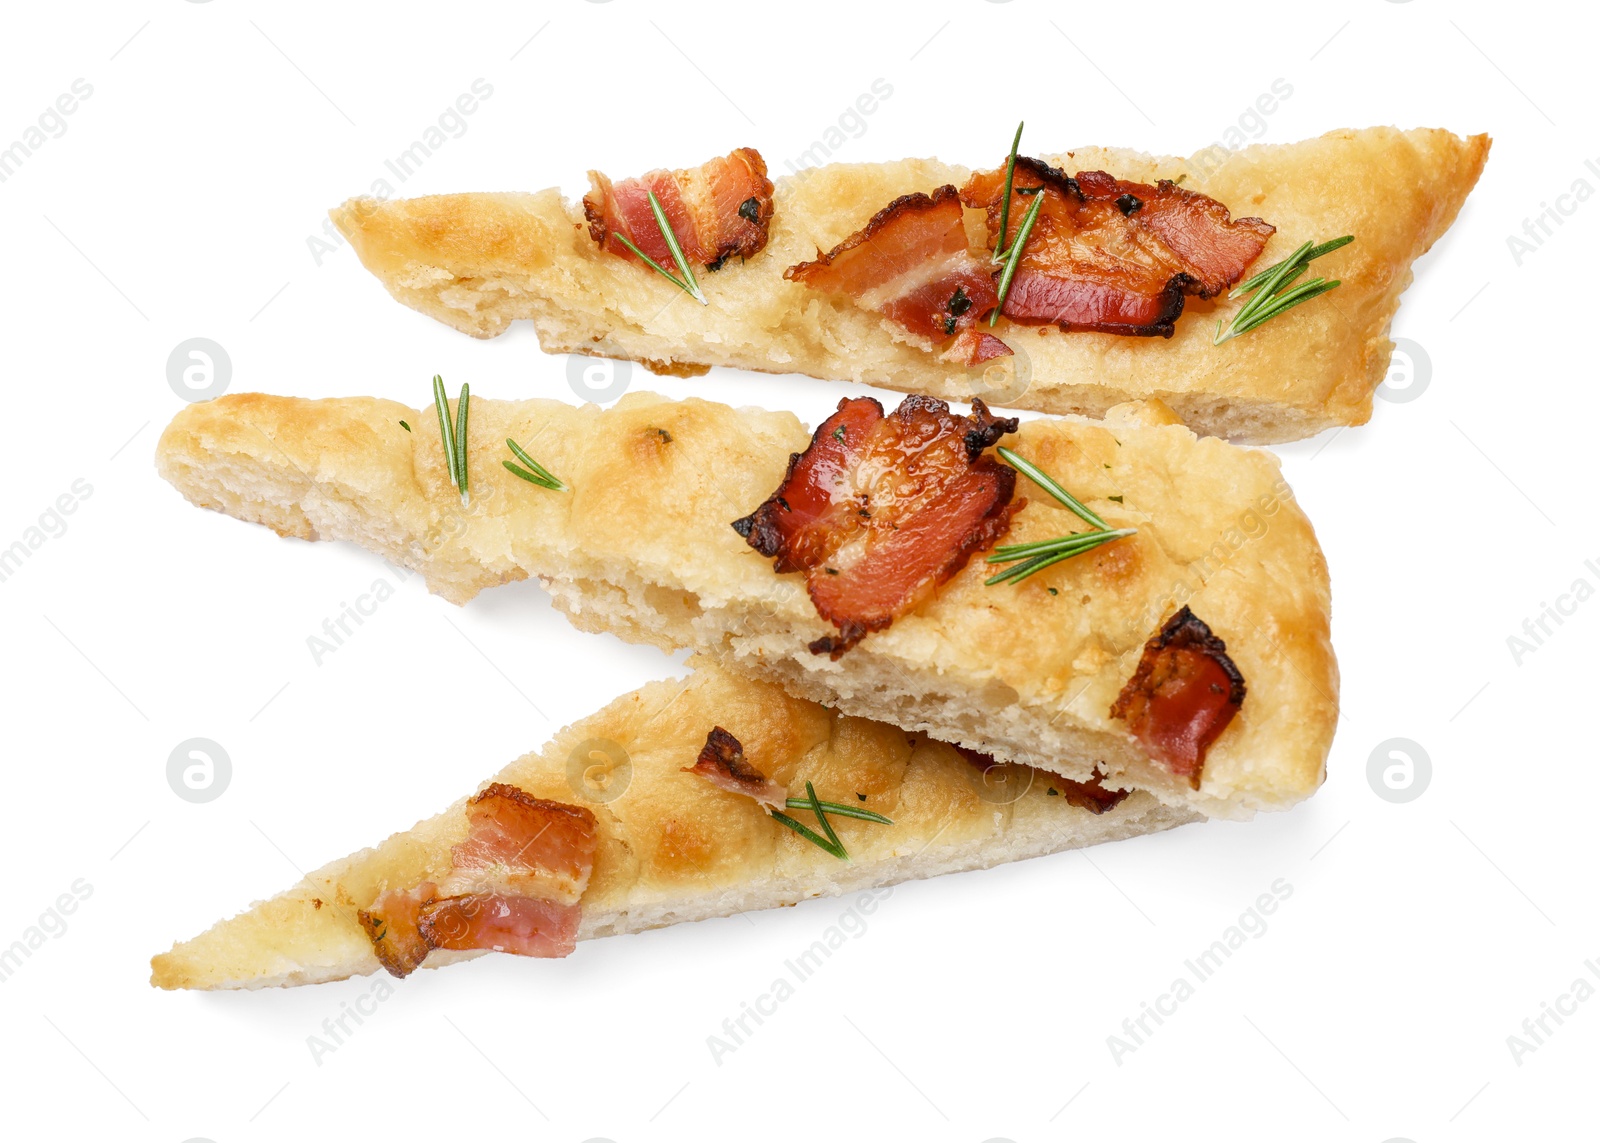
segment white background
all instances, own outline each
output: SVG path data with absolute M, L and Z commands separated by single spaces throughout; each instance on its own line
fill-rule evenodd
M 0 589 L 6 655 L 3 946 L 81 878 L 93 893 L 0 989 L 4 1137 L 182 1141 L 477 1136 L 569 1140 L 732 1136 L 1046 1140 L 1133 1130 L 1169 1138 L 1497 1140 L 1590 1120 L 1600 1000 L 1587 1001 L 1519 1064 L 1506 1040 L 1600 958 L 1594 879 L 1594 657 L 1600 602 L 1589 601 L 1518 665 L 1506 640 L 1600 561 L 1594 518 L 1593 260 L 1600 205 L 1583 201 L 1519 266 L 1506 240 L 1579 179 L 1600 188 L 1590 7 L 1378 2 L 1308 5 L 869 3 L 353 5 L 137 2 L 9 6 L 0 83 L 0 145 L 18 137 L 79 77 L 94 92 L 1 188 L 9 432 L 0 463 L 0 548 L 17 539 L 80 478 L 93 493 Z M 363 190 L 479 77 L 494 93 L 398 192 L 582 187 L 589 166 L 622 176 L 755 144 L 779 174 L 880 77 L 894 88 L 839 160 L 929 155 L 992 166 L 1024 115 L 1028 152 L 1102 142 L 1184 154 L 1220 140 L 1276 78 L 1294 94 L 1252 129 L 1270 143 L 1371 123 L 1493 133 L 1489 169 L 1451 232 L 1421 264 L 1393 331 L 1414 343 L 1369 425 L 1278 450 L 1332 564 L 1344 708 L 1324 790 L 1297 810 L 904 887 L 755 1036 L 716 1065 L 706 1041 L 847 907 L 834 901 L 589 944 L 561 963 L 498 958 L 410 979 L 333 1053 L 314 1061 L 306 1039 L 372 987 L 368 981 L 262 994 L 167 994 L 148 987 L 148 958 L 325 862 L 405 827 L 624 690 L 682 668 L 657 652 L 571 631 L 532 584 L 498 589 L 457 610 L 411 581 L 320 667 L 305 640 L 390 568 L 351 548 L 298 543 L 189 506 L 152 471 L 155 437 L 182 405 L 166 381 L 167 355 L 187 337 L 214 338 L 232 358 L 232 391 L 380 395 L 423 405 L 434 371 L 485 396 L 572 396 L 564 359 L 542 356 L 529 328 L 480 344 L 396 305 L 344 247 L 316 262 L 308 246 L 330 206 Z M 1134 1053 L 1115 1063 L 1106 1042 L 1279 877 L 1294 890 L 1269 923 Z M 846 391 L 822 382 L 724 372 L 683 382 L 634 371 L 634 386 L 793 409 L 814 424 Z M 165 779 L 169 752 L 196 735 L 224 745 L 232 784 L 208 805 L 181 801 Z M 1382 800 L 1367 779 L 1369 755 L 1398 736 L 1431 757 L 1432 783 L 1404 805 Z

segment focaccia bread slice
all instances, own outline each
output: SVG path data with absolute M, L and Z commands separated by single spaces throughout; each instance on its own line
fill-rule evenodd
M 1157 404 L 1127 406 L 1105 423 L 1063 418 L 1029 421 L 1004 442 L 1051 474 L 1115 526 L 1137 526 L 1137 534 L 1010 584 L 984 585 L 994 568 L 975 557 L 919 607 L 834 660 L 807 648 L 839 630 L 822 621 L 799 574 L 781 575 L 729 525 L 769 498 L 810 438 L 794 415 L 634 392 L 606 410 L 545 400 L 471 400 L 468 506 L 451 485 L 435 413 L 376 398 L 301 399 L 244 393 L 186 407 L 162 434 L 157 456 L 160 473 L 192 501 L 295 537 L 350 540 L 425 575 L 430 589 L 459 604 L 492 585 L 538 576 L 575 625 L 670 649 L 703 649 L 727 667 L 843 710 L 1086 781 L 1098 767 L 1114 785 L 1150 790 L 1165 802 L 1224 817 L 1289 806 L 1319 786 L 1337 715 L 1338 676 L 1329 638 L 1329 583 L 1322 551 L 1270 452 L 1197 437 Z M 1211 746 L 1199 787 L 1155 762 L 1110 708 L 1139 665 L 1146 641 L 1185 605 L 1221 638 L 1250 691 L 1237 717 Z M 1007 542 L 1040 541 L 1083 526 L 1030 483 L 1018 480 L 1028 504 L 1013 516 Z M 523 482 L 501 467 L 511 437 L 571 488 L 558 493 Z
M 834 247 L 897 197 L 966 181 L 968 169 L 931 160 L 829 165 L 778 179 L 766 249 L 698 277 L 710 304 L 704 308 L 647 268 L 602 251 L 590 235 L 581 204 L 564 200 L 560 192 L 451 194 L 404 200 L 352 199 L 330 213 L 363 262 L 401 302 L 476 337 L 494 337 L 519 318 L 533 321 L 544 351 L 632 358 L 659 372 L 692 376 L 713 365 L 865 383 L 964 402 L 977 395 L 995 404 L 1052 413 L 1098 415 L 1127 400 L 1159 397 L 1196 431 L 1260 443 L 1301 439 L 1332 426 L 1365 423 L 1392 352 L 1387 332 L 1416 260 L 1447 230 L 1482 171 L 1490 145 L 1488 136 L 1459 137 L 1445 130 L 1377 128 L 1338 131 L 1293 144 L 1255 145 L 1220 156 L 1216 147 L 1186 160 L 1093 146 L 1042 158 L 1069 171 L 1101 169 L 1129 181 L 1175 180 L 1226 205 L 1235 216 L 1260 216 L 1277 229 L 1254 266 L 1263 269 L 1307 242 L 1354 234 L 1356 241 L 1314 263 L 1313 273 L 1342 281 L 1340 288 L 1219 347 L 1212 344 L 1216 319 L 1230 317 L 1243 301 L 1191 299 L 1171 339 L 1000 325 L 1015 354 L 972 369 L 948 361 L 880 315 L 784 278 L 784 270 Z M 969 209 L 966 220 L 974 245 L 983 245 L 981 212 Z
M 1059 778 L 1013 766 L 985 772 L 942 743 L 790 697 L 775 685 L 752 682 L 706 665 L 685 680 L 651 683 L 559 733 L 547 746 L 508 765 L 492 781 L 593 814 L 597 839 L 592 871 L 579 903 L 578 941 L 878 888 L 1167 829 L 1196 817 L 1139 792 L 1085 806 Z M 378 845 L 312 871 L 292 888 L 153 958 L 152 984 L 165 989 L 245 989 L 318 983 L 381 970 L 363 913 L 388 892 L 444 880 L 467 829 L 465 800 Z M 893 819 L 890 826 L 829 815 L 850 860 L 840 860 L 773 821 L 755 801 L 688 773 L 712 728 L 721 726 L 740 741 L 750 764 L 801 793 L 809 780 L 824 800 L 846 801 Z M 484 953 L 435 947 L 420 966 L 437 967 Z M 792 810 L 795 819 L 816 824 L 805 811 Z

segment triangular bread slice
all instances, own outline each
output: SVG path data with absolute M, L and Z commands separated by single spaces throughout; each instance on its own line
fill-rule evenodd
M 984 585 L 993 568 L 974 558 L 926 603 L 833 661 L 807 647 L 837 629 L 821 621 L 798 574 L 780 575 L 729 526 L 772 495 L 809 434 L 792 414 L 630 392 L 608 410 L 549 401 L 471 400 L 468 507 L 450 485 L 435 414 L 378 398 L 300 399 L 241 393 L 184 408 L 158 442 L 158 469 L 191 501 L 299 538 L 351 540 L 425 576 L 431 590 L 461 604 L 487 586 L 538 576 L 576 626 L 662 647 L 706 651 L 729 669 L 785 686 L 791 693 L 1082 781 L 1099 769 L 1116 786 L 1149 790 L 1164 802 L 1230 818 L 1291 805 L 1318 788 L 1337 719 L 1338 675 L 1329 638 L 1329 583 L 1323 553 L 1270 452 L 1197 437 L 1157 404 L 1129 406 L 1104 423 L 1056 417 L 1026 422 L 1004 442 L 1060 481 L 1115 526 L 1134 525 L 1138 534 L 1012 584 Z M 1153 760 L 1110 708 L 1138 666 L 1145 642 L 1185 604 L 1222 639 L 1249 689 L 1238 715 L 1211 747 L 1198 788 Z M 1031 483 L 1019 479 L 1017 493 L 1030 501 L 1012 520 L 1008 543 L 1053 538 L 1083 525 Z M 507 437 L 516 439 L 572 489 L 554 493 L 517 479 L 502 467 Z
M 534 796 L 586 808 L 596 816 L 599 845 L 591 878 L 581 900 L 580 940 L 780 906 L 1002 863 L 1170 828 L 1196 816 L 1136 792 L 1100 813 L 1073 803 L 1059 778 L 1011 766 L 985 772 L 942 743 L 791 698 L 780 689 L 703 666 L 686 680 L 651 683 L 559 733 L 548 745 L 515 761 L 494 778 Z M 387 841 L 311 872 L 299 884 L 153 959 L 152 984 L 167 989 L 250 989 L 332 981 L 381 969 L 359 915 L 385 892 L 439 878 L 465 828 L 465 800 Z M 802 793 L 809 779 L 824 800 L 844 800 L 890 817 L 893 826 L 830 817 L 851 859 L 840 860 L 774 822 L 755 802 L 687 772 L 714 726 L 724 727 L 742 742 L 748 762 Z M 434 949 L 422 967 L 435 967 L 484 954 Z
M 777 179 L 769 244 L 755 256 L 699 276 L 710 305 L 701 307 L 649 270 L 601 251 L 588 233 L 581 204 L 564 200 L 560 192 L 451 194 L 404 200 L 352 199 L 330 213 L 366 267 L 403 303 L 473 336 L 494 337 L 519 318 L 532 320 L 545 352 L 593 354 L 638 360 L 660 373 L 695 374 L 715 365 L 850 381 L 966 401 L 976 395 L 1008 407 L 1097 416 L 1126 400 L 1157 397 L 1199 432 L 1262 443 L 1306 438 L 1328 427 L 1367 422 L 1375 388 L 1386 376 L 1393 347 L 1386 334 L 1417 259 L 1447 230 L 1482 171 L 1491 143 L 1486 135 L 1461 138 L 1445 130 L 1377 128 L 1337 131 L 1297 143 L 1209 149 L 1186 159 L 1095 147 L 1039 157 L 1070 172 L 1101 169 L 1133 181 L 1176 180 L 1225 204 L 1236 217 L 1259 215 L 1278 229 L 1256 264 L 1268 267 L 1302 244 L 1353 234 L 1357 241 L 1317 262 L 1313 273 L 1343 282 L 1338 291 L 1220 347 L 1212 345 L 1214 324 L 1242 302 L 1191 303 L 1170 340 L 1016 327 L 1005 338 L 1016 354 L 975 370 L 948 362 L 880 316 L 783 278 L 784 269 L 832 248 L 898 196 L 965 182 L 969 169 L 932 160 L 822 166 Z M 991 168 L 1004 158 L 997 139 Z

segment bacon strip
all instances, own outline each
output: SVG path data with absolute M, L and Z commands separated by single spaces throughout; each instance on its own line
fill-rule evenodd
M 769 809 L 781 810 L 786 807 L 788 793 L 785 787 L 769 778 L 745 759 L 742 745 L 738 739 L 718 725 L 711 730 L 694 766 L 681 768 L 685 772 L 698 774 L 723 790 L 747 796 Z
M 1096 768 L 1088 782 L 1076 782 L 1055 773 L 1017 763 L 1001 763 L 991 755 L 960 746 L 954 746 L 963 758 L 984 774 L 997 767 L 1011 766 L 1031 773 L 1030 788 L 1033 781 L 1038 781 L 1048 790 L 1058 791 L 1068 804 L 1098 816 L 1113 808 L 1128 797 L 1130 790 L 1107 790 L 1103 784 L 1104 777 Z
M 534 797 L 514 786 L 494 782 L 468 802 L 469 837 L 451 849 L 454 875 L 444 886 L 443 896 L 454 896 L 464 882 L 479 891 L 491 880 L 498 889 L 576 902 L 586 888 L 597 848 L 596 821 L 589 809 Z
M 810 644 L 810 650 L 837 658 L 868 634 L 889 627 L 895 618 L 915 610 L 966 565 L 972 555 L 993 545 L 1027 501 L 1013 499 L 1016 472 L 983 452 L 1018 425 L 1015 418 L 994 418 L 981 400 L 974 400 L 970 417 L 953 415 L 944 401 L 913 395 L 887 416 L 873 398 L 846 399 L 818 429 L 805 453 L 792 455 L 783 484 L 756 511 L 732 524 L 754 549 L 773 559 L 775 572 L 804 572 L 809 595 L 821 616 L 841 631 Z
M 1013 238 L 1037 193 L 1045 197 L 1001 312 L 1021 324 L 1055 324 L 1064 330 L 1078 329 L 1138 336 L 1171 336 L 1187 293 L 1210 298 L 1237 283 L 1275 229 L 1256 217 L 1232 220 L 1225 205 L 1163 179 L 1155 186 L 1118 180 L 1102 171 L 1081 172 L 1074 178 L 1033 158 L 1017 158 L 1007 239 Z M 991 243 L 997 236 L 1004 192 L 1005 170 L 975 173 L 960 192 L 967 206 L 985 208 Z
M 1258 257 L 1276 228 L 1254 216 L 1233 221 L 1226 205 L 1199 193 L 1186 190 L 1169 180 L 1159 180 L 1155 186 L 1117 179 L 1102 171 L 1079 172 L 1075 179 L 1087 199 L 1112 202 L 1135 224 L 1150 234 L 1176 255 L 1196 285 L 1191 291 L 1204 299 L 1214 297 L 1237 284 L 1245 268 Z
M 739 148 L 726 156 L 712 159 L 696 168 L 675 171 L 657 170 L 613 184 L 602 172 L 590 171 L 591 190 L 582 200 L 591 237 L 608 252 L 638 262 L 638 258 L 615 237 L 620 234 L 669 271 L 674 268 L 672 255 L 648 202 L 648 192 L 654 191 L 688 260 L 716 271 L 733 255 L 748 259 L 766 246 L 773 209 L 773 187 L 761 154 L 752 148 Z
M 495 782 L 468 801 L 468 837 L 451 849 L 451 872 L 441 885 L 427 880 L 412 888 L 387 891 L 358 916 L 384 969 L 402 978 L 420 966 L 432 949 L 487 949 L 537 957 L 561 957 L 573 951 L 582 911 L 578 903 L 589 882 L 598 845 L 595 816 L 586 808 L 537 798 L 512 785 Z
M 1147 642 L 1138 667 L 1111 707 L 1111 716 L 1123 720 L 1151 756 L 1199 790 L 1206 752 L 1239 712 L 1247 692 L 1244 678 L 1227 654 L 1225 643 L 1185 605 Z
M 581 912 L 579 906 L 533 897 L 492 894 L 469 894 L 437 900 L 422 907 L 418 931 L 429 947 L 452 950 L 489 950 L 533 957 L 564 957 L 574 951 Z
M 918 192 L 897 198 L 831 251 L 786 269 L 785 278 L 824 292 L 846 295 L 862 308 L 882 314 L 910 332 L 937 344 L 957 336 L 945 356 L 970 367 L 1012 352 L 1000 339 L 972 327 L 997 304 L 994 270 L 988 259 L 975 256 L 969 248 L 959 194 L 953 185 L 937 187 L 932 196 Z

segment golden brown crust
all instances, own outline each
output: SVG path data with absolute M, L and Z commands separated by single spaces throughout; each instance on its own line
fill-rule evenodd
M 404 431 L 401 418 L 420 428 L 428 418 L 397 402 L 355 398 L 314 401 L 246 393 L 186 407 L 164 432 L 157 452 L 160 469 L 191 501 L 304 538 L 349 539 L 424 573 L 432 590 L 458 603 L 493 585 L 538 575 L 576 625 L 670 648 L 694 646 L 725 663 L 813 698 L 1086 781 L 1098 762 L 1113 784 L 1135 786 L 1211 814 L 1236 816 L 1298 802 L 1319 786 L 1337 715 L 1338 675 L 1329 638 L 1329 583 L 1321 551 L 1272 454 L 1190 434 L 1159 404 L 1127 407 L 1106 422 L 1053 419 L 1024 422 L 1009 446 L 1062 482 L 1113 526 L 1133 526 L 1139 534 L 1054 566 L 1015 585 L 983 586 L 990 569 L 979 560 L 960 571 L 930 601 L 832 663 L 804 648 L 834 630 L 819 618 L 799 574 L 781 576 L 728 525 L 768 497 L 810 436 L 794 415 L 635 392 L 605 411 L 547 401 L 473 400 L 470 445 L 472 506 L 464 510 L 449 481 L 437 433 Z M 1110 709 L 1152 632 L 1185 602 L 1206 618 L 1249 683 L 1251 699 L 1210 750 L 1199 792 L 1152 761 Z M 1029 506 L 1014 516 L 1008 541 L 1023 544 L 1073 531 L 1078 518 L 1023 483 Z M 507 436 L 518 440 L 573 489 L 555 494 L 520 481 L 499 466 Z
M 538 797 L 585 806 L 598 821 L 599 847 L 582 907 L 581 939 L 785 904 L 966 868 L 975 868 L 1178 825 L 1191 817 L 1138 794 L 1102 817 L 1074 807 L 1038 788 L 998 797 L 973 779 L 973 769 L 946 745 L 788 697 L 782 690 L 705 667 L 684 680 L 650 684 L 558 734 L 547 746 L 512 763 L 495 778 Z M 152 984 L 169 989 L 259 988 L 341 979 L 381 968 L 358 909 L 393 889 L 405 890 L 447 871 L 466 820 L 464 799 L 405 833 L 312 872 L 293 888 L 152 959 Z M 785 783 L 813 782 L 820 797 L 853 801 L 893 819 L 893 826 L 831 818 L 853 860 L 841 862 L 773 822 L 758 804 L 682 771 L 717 723 L 737 734 L 752 764 Z M 590 755 L 613 769 L 609 784 L 585 779 Z M 435 968 L 475 954 L 433 950 L 422 965 Z
M 516 319 L 532 318 L 545 350 L 628 357 L 677 371 L 716 364 L 853 381 L 958 400 L 992 395 L 994 379 L 940 357 L 876 314 L 783 280 L 783 271 L 857 232 L 874 205 L 966 180 L 967 169 L 927 160 L 816 168 L 779 180 L 768 248 L 745 264 L 730 264 L 701 284 L 711 304 L 673 303 L 674 287 L 638 267 L 599 253 L 587 235 L 580 209 L 552 189 L 533 194 L 464 194 L 385 202 L 355 198 L 331 213 L 365 265 L 403 302 L 474 336 L 494 337 Z M 1283 258 L 1303 241 L 1355 234 L 1357 241 L 1319 261 L 1316 272 L 1343 280 L 1340 290 L 1219 348 L 1211 344 L 1212 323 L 1238 302 L 1191 303 L 1171 339 L 1130 339 L 1108 334 L 1012 329 L 1011 343 L 1027 357 L 1012 365 L 1026 391 L 994 403 L 1049 412 L 1097 415 L 1128 399 L 1161 398 L 1198 431 L 1261 442 L 1297 439 L 1334 425 L 1365 423 L 1393 350 L 1386 334 L 1413 265 L 1448 228 L 1481 173 L 1491 141 L 1432 129 L 1338 130 L 1314 139 L 1178 159 L 1096 147 L 1044 158 L 1075 170 L 1104 170 L 1129 181 L 1176 180 L 1227 205 L 1235 215 L 1260 215 L 1277 228 L 1259 264 Z

